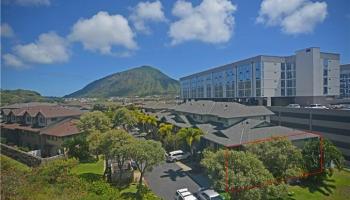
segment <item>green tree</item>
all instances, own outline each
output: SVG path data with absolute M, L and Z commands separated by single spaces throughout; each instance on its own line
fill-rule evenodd
M 173 132 L 174 125 L 170 124 L 161 123 L 159 127 L 158 134 L 160 137 L 160 139 L 166 148 L 170 149 L 171 148 L 175 148 L 176 144 L 175 145 L 176 141 L 175 134 Z
M 103 137 L 102 133 L 99 131 L 93 131 L 87 136 L 87 140 L 90 152 L 95 155 L 97 160 L 99 159 L 99 154 L 102 154 L 103 150 L 101 144 Z
M 108 164 L 108 160 L 112 158 L 116 158 L 118 167 L 121 170 L 126 160 L 130 158 L 131 148 L 134 138 L 125 131 L 121 130 L 114 129 L 108 131 L 104 133 L 96 132 L 91 133 L 88 137 L 88 139 L 90 150 L 96 153 L 102 153 L 105 158 L 105 170 L 104 175 L 107 176 L 108 180 L 110 179 L 110 174 L 111 170 Z
M 80 160 L 81 161 L 86 160 L 90 157 L 89 150 L 89 145 L 86 139 L 86 137 L 83 133 L 83 135 L 79 135 L 69 139 L 65 140 L 62 146 L 67 149 L 67 153 L 69 157 L 72 157 Z
M 321 150 L 320 152 L 321 145 L 322 147 L 323 155 L 323 164 L 322 168 L 325 170 L 323 174 L 318 175 L 316 178 L 325 178 L 327 174 L 328 175 L 332 176 L 333 172 L 332 167 L 333 164 L 338 170 L 343 170 L 345 160 L 342 154 L 333 144 L 330 140 L 323 138 L 322 139 L 322 145 L 321 144 L 320 142 L 321 138 L 316 138 L 318 139 L 312 139 L 306 142 L 303 148 L 302 153 L 306 169 L 310 172 L 314 172 L 320 169 L 321 165 L 320 160 L 321 162 Z
M 113 142 L 111 156 L 112 157 L 116 159 L 117 165 L 119 169 L 119 179 L 121 182 L 123 167 L 125 163 L 125 162 L 131 158 L 131 153 L 132 147 L 135 142 L 135 140 L 131 135 L 126 132 L 122 130 L 115 130 L 113 134 L 112 133 L 112 138 L 110 138 Z
M 81 116 L 79 121 L 78 124 L 78 128 L 83 132 L 90 133 L 96 131 L 104 132 L 110 130 L 111 124 L 110 120 L 105 114 L 100 111 L 92 111 L 94 112 L 89 112 L 85 113 Z
M 116 127 L 122 127 L 126 130 L 133 126 L 137 123 L 137 119 L 133 113 L 131 111 L 124 107 L 123 107 L 116 110 L 115 113 L 113 120 L 113 126 Z
M 182 128 L 178 131 L 177 135 L 180 140 L 184 140 L 188 146 L 190 150 L 191 154 L 193 156 L 194 146 L 195 143 L 200 141 L 200 139 L 204 134 L 202 130 L 197 128 Z
M 152 140 L 138 140 L 132 145 L 131 150 L 131 156 L 132 158 L 135 162 L 136 166 L 140 172 L 139 186 L 138 188 L 140 189 L 142 185 L 142 180 L 146 171 L 151 171 L 154 166 L 159 164 L 164 161 L 165 157 L 165 151 L 162 147 L 160 143 Z
M 252 153 L 256 155 L 258 159 L 262 161 L 267 169 L 273 174 L 275 178 L 280 179 L 286 179 L 293 176 L 300 176 L 304 171 L 303 166 L 303 162 L 301 150 L 292 144 L 290 140 L 278 138 L 274 138 L 270 141 L 263 142 L 251 144 L 247 146 L 247 150 Z
M 274 181 L 273 175 L 266 169 L 261 161 L 253 154 L 249 152 L 243 152 L 227 150 L 220 150 L 216 152 L 205 150 L 203 156 L 201 163 L 206 169 L 215 189 L 219 191 L 223 191 L 229 188 L 232 199 L 253 199 L 257 200 L 264 199 L 282 199 L 286 197 L 287 193 L 287 189 L 286 185 L 282 183 L 277 185 L 269 183 Z M 226 166 L 228 166 L 227 171 L 227 176 L 226 173 Z M 234 191 L 230 190 L 234 187 Z M 228 184 L 226 186 L 226 180 Z

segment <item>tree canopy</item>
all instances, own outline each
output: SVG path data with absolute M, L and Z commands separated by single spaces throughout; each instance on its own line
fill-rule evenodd
M 264 142 L 251 144 L 247 146 L 247 150 L 252 153 L 256 155 L 258 159 L 262 161 L 268 170 L 273 174 L 275 178 L 280 179 L 286 179 L 293 176 L 301 176 L 304 171 L 303 166 L 303 161 L 302 157 L 301 150 L 292 144 L 288 139 L 280 138 L 274 138 L 270 141 L 266 141 Z
M 103 112 L 99 111 L 92 111 L 94 112 L 89 112 L 85 113 L 81 116 L 79 121 L 78 123 L 78 127 L 82 132 L 89 133 L 96 131 L 104 132 L 110 130 L 111 124 L 110 120 Z
M 221 150 L 214 152 L 206 150 L 204 153 L 204 157 L 201 163 L 206 169 L 210 179 L 213 183 L 215 189 L 222 191 L 234 188 L 234 191 L 231 191 L 231 197 L 234 199 L 253 199 L 257 200 L 264 199 L 281 198 L 286 197 L 287 191 L 286 186 L 284 183 L 276 185 L 270 183 L 275 181 L 273 175 L 266 169 L 261 161 L 253 154 L 249 152 L 225 150 Z M 228 167 L 227 170 L 228 173 L 226 177 L 226 163 Z M 226 180 L 228 183 L 229 188 L 226 188 Z
M 202 130 L 197 128 L 182 128 L 178 131 L 177 135 L 180 140 L 184 140 L 188 146 L 192 155 L 193 155 L 194 143 L 200 141 L 201 136 L 205 135 L 204 134 Z
M 162 148 L 161 143 L 151 140 L 137 140 L 132 146 L 131 152 L 131 156 L 135 163 L 141 175 L 140 174 L 139 185 L 143 184 L 142 183 L 142 180 L 144 176 L 145 172 L 151 170 L 154 166 L 159 164 L 164 161 L 165 157 L 165 150 Z

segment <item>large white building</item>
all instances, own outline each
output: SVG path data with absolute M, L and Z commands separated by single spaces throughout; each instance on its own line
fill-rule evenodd
M 222 101 L 255 101 L 260 104 L 275 105 L 284 105 L 290 103 L 299 103 L 303 105 L 314 103 L 326 103 L 333 100 L 337 96 L 339 96 L 340 86 L 339 76 L 340 72 L 340 55 L 336 53 L 329 53 L 321 52 L 320 48 L 314 47 L 297 51 L 292 56 L 269 56 L 261 55 L 232 63 L 180 78 L 181 88 L 181 96 L 184 100 L 191 99 L 208 99 Z
M 340 68 L 340 96 L 344 98 L 350 98 L 350 64 L 345 64 L 347 65 L 341 65 Z

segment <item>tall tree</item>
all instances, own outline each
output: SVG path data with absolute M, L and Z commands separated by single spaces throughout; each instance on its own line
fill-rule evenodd
M 180 140 L 184 140 L 188 146 L 190 150 L 191 154 L 193 156 L 194 146 L 195 143 L 200 141 L 200 139 L 204 134 L 202 130 L 197 128 L 182 128 L 178 131 L 177 135 Z
M 132 158 L 135 162 L 136 166 L 140 172 L 140 174 L 139 185 L 138 190 L 142 188 L 142 180 L 146 171 L 150 171 L 154 166 L 159 164 L 164 161 L 165 157 L 165 151 L 162 147 L 160 143 L 152 140 L 138 140 L 132 145 L 131 152 L 131 156 Z
M 111 124 L 110 120 L 105 114 L 100 111 L 92 111 L 94 112 L 89 112 L 85 113 L 81 116 L 79 121 L 78 123 L 78 127 L 82 132 L 91 133 L 95 131 L 105 132 L 106 131 L 110 130 Z
M 116 110 L 115 113 L 113 120 L 113 126 L 116 127 L 122 127 L 126 130 L 133 126 L 137 123 L 137 120 L 135 116 L 131 111 L 124 107 L 123 107 Z
M 67 153 L 69 157 L 71 157 L 81 160 L 79 161 L 87 160 L 89 157 L 90 156 L 89 151 L 89 145 L 87 141 L 86 142 L 86 137 L 83 133 L 83 135 L 79 135 L 66 140 L 64 142 L 62 146 L 67 149 Z
M 175 147 L 175 144 L 174 144 L 176 141 L 177 140 L 173 139 L 175 134 L 173 134 L 173 127 L 175 127 L 171 124 L 169 124 L 161 123 L 159 127 L 158 133 L 160 137 L 160 139 L 163 143 L 165 147 L 169 147 L 171 145 L 173 147 Z M 172 144 L 170 144 L 171 142 Z
M 282 138 L 275 138 L 269 141 L 258 143 L 251 144 L 247 146 L 247 150 L 257 156 L 259 160 L 261 160 L 269 171 L 273 174 L 275 178 L 280 179 L 286 179 L 293 176 L 300 176 L 304 172 L 303 165 L 303 161 L 302 157 L 301 150 L 292 144 L 290 140 Z
M 310 172 L 314 172 L 320 169 L 321 167 L 321 162 L 320 164 L 321 159 L 323 159 L 323 164 L 322 168 L 324 169 L 324 173 L 319 176 L 319 178 L 321 177 L 325 178 L 325 176 L 323 175 L 332 175 L 333 173 L 332 169 L 333 165 L 339 170 L 343 169 L 345 161 L 345 160 L 342 154 L 333 144 L 330 140 L 323 138 L 322 137 L 322 145 L 320 141 L 321 139 L 319 138 L 315 139 L 313 139 L 305 143 L 304 147 L 303 148 L 302 153 L 305 164 L 306 169 Z M 323 154 L 323 158 L 320 157 L 322 156 L 321 151 L 321 147 Z
M 119 168 L 119 181 L 121 181 L 124 166 L 126 161 L 131 158 L 131 152 L 133 144 L 136 142 L 134 138 L 131 135 L 124 131 L 120 130 L 115 130 L 110 139 L 114 141 L 113 142 L 111 156 L 112 157 L 116 160 L 118 168 Z
M 204 155 L 201 163 L 206 169 L 215 189 L 223 191 L 229 188 L 232 199 L 252 199 L 257 200 L 264 199 L 284 199 L 287 194 L 287 188 L 285 184 L 271 184 L 274 180 L 273 175 L 266 169 L 261 161 L 253 154 L 249 152 L 243 152 L 227 150 L 221 150 L 214 152 L 206 150 L 203 155 Z

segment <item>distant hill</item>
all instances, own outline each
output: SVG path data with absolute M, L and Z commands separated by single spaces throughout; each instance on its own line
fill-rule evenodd
M 75 92 L 64 97 L 96 97 L 103 98 L 117 96 L 123 97 L 130 96 L 136 96 L 163 95 L 178 95 L 179 91 L 179 82 L 169 77 L 157 69 L 149 66 L 143 66 L 135 68 L 125 71 L 116 73 L 95 81 L 89 84 L 82 89 Z
M 17 103 L 40 102 L 42 102 L 47 100 L 46 98 L 40 95 L 40 93 L 34 91 L 28 90 L 18 89 L 16 90 L 2 90 L 0 91 L 1 101 L 1 105 L 5 105 Z

